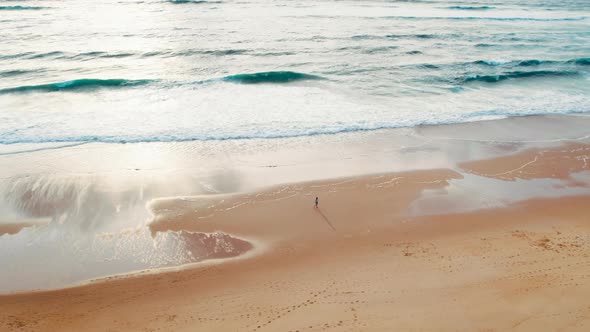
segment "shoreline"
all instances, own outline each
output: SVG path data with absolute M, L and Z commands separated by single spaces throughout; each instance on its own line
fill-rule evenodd
M 0 300 L 2 297 L 19 296 L 58 292 L 108 283 L 115 282 L 119 280 L 141 278 L 147 276 L 172 273 L 180 272 L 185 270 L 198 269 L 202 269 L 210 266 L 234 262 L 234 261 L 247 260 L 263 253 L 267 246 L 252 239 L 247 239 L 247 242 L 251 244 L 253 248 L 237 256 L 224 258 L 213 258 L 195 262 L 174 266 L 159 267 L 157 268 L 120 273 L 120 274 L 107 275 L 100 277 L 82 281 L 65 286 L 45 289 L 35 289 L 3 293 L 0 293 Z M 237 238 L 241 240 L 246 241 L 246 239 Z M 227 234 L 236 238 L 234 235 Z
M 416 130 L 434 128 L 438 127 L 443 128 L 448 127 L 476 125 L 480 124 L 484 126 L 488 123 L 517 120 L 516 121 L 539 118 L 590 118 L 589 112 L 579 111 L 581 112 L 559 113 L 548 113 L 513 115 L 500 115 L 494 118 L 483 118 L 475 120 L 443 123 L 428 123 L 409 125 L 403 125 L 397 126 L 354 129 L 331 132 L 322 132 L 306 134 L 278 136 L 262 136 L 244 137 L 240 136 L 224 138 L 205 138 L 207 139 L 194 138 L 183 140 L 168 140 L 106 141 L 97 140 L 91 141 L 62 140 L 54 141 L 26 141 L 18 142 L 0 143 L 0 147 L 8 148 L 9 147 L 27 146 L 38 147 L 35 149 L 15 150 L 7 149 L 7 152 L 0 154 L 0 156 L 4 155 L 37 152 L 47 150 L 66 148 L 89 144 L 103 144 L 107 145 L 116 144 L 128 145 L 141 144 L 172 144 L 176 143 L 215 142 L 283 140 L 293 140 L 318 137 L 317 138 L 334 136 L 353 135 L 359 135 L 375 133 L 382 135 L 390 131 L 407 130 Z M 590 138 L 590 134 L 585 136 L 532 141 L 528 142 L 546 142 L 570 140 L 584 140 Z M 496 141 L 499 143 L 503 141 Z
M 211 331 L 244 330 L 250 331 L 381 330 L 443 329 L 450 330 L 537 330 L 541 327 L 584 331 L 590 324 L 584 315 L 583 294 L 590 289 L 586 280 L 590 273 L 587 217 L 590 213 L 590 143 L 585 141 L 531 144 L 464 141 L 461 137 L 481 128 L 470 124 L 467 129 L 451 133 L 443 128 L 430 128 L 427 134 L 437 138 L 407 147 L 401 142 L 390 153 L 381 148 L 371 152 L 372 144 L 391 138 L 373 136 L 334 159 L 327 158 L 316 164 L 308 159 L 296 166 L 294 176 L 288 166 L 272 168 L 251 167 L 245 160 L 238 176 L 212 174 L 220 183 L 240 181 L 256 173 L 266 180 L 267 186 L 227 186 L 227 191 L 177 195 L 167 190 L 187 178 L 171 177 L 159 187 L 142 186 L 137 197 L 133 187 L 153 174 L 124 180 L 124 191 L 118 192 L 121 183 L 113 173 L 101 171 L 100 176 L 113 182 L 98 182 L 92 174 L 90 202 L 99 210 L 114 209 L 126 196 L 130 205 L 141 202 L 139 216 L 149 221 L 139 226 L 153 240 L 163 234 L 211 234 L 215 232 L 255 245 L 253 249 L 234 257 L 94 278 L 63 288 L 0 294 L 0 329 L 49 331 L 158 330 L 192 331 L 196 328 Z M 89 183 L 58 174 L 48 178 L 47 188 L 85 188 Z M 39 215 L 55 202 L 69 210 L 68 195 L 48 202 L 37 200 L 26 206 Z M 389 169 L 363 167 L 373 159 L 388 161 Z M 306 171 L 320 169 L 322 178 L 306 180 Z M 80 226 L 67 219 L 62 226 L 49 224 L 56 230 Z M 193 244 L 182 242 L 174 250 L 191 250 Z M 455 137 L 446 141 L 440 139 L 440 130 Z M 344 161 L 348 163 L 333 171 L 326 165 L 336 165 Z M 157 253 L 168 244 L 153 242 Z M 367 154 L 366 161 L 346 157 Z M 312 207 L 315 196 L 319 197 L 319 210 Z M 437 163 L 421 157 L 436 155 Z M 516 122 L 503 122 L 502 126 L 521 125 Z M 543 120 L 536 125 L 542 130 L 547 125 Z M 349 171 L 364 170 L 360 176 Z M 187 182 L 186 188 L 201 182 Z M 107 234 L 118 234 L 116 227 Z M 122 214 L 123 219 L 137 214 Z M 216 250 L 204 252 L 205 257 Z
M 269 186 L 375 174 L 439 168 L 457 168 L 459 163 L 492 158 L 522 151 L 531 148 L 543 148 L 556 146 L 569 141 L 590 142 L 590 115 L 532 115 L 531 116 L 455 124 L 379 130 L 375 131 L 282 139 L 261 139 L 242 141 L 204 141 L 160 143 L 112 144 L 92 142 L 38 150 L 36 144 L 23 146 L 24 152 L 12 153 L 14 147 L 8 147 L 9 153 L 0 155 L 0 166 L 4 171 L 0 186 L 15 186 L 15 182 L 37 181 L 61 187 L 98 186 L 112 192 L 148 191 L 149 199 L 161 197 L 224 194 L 262 190 Z M 9 202 L 15 194 L 0 192 Z M 559 128 L 568 127 L 567 133 Z M 0 213 L 4 209 L 0 201 Z M 22 186 L 33 186 L 24 182 Z M 0 151 L 7 146 L 0 145 Z
M 217 195 L 159 197 L 148 202 L 145 207 L 151 217 L 146 225 L 153 237 L 159 232 L 181 232 L 186 231 L 192 234 L 213 234 L 219 232 L 249 243 L 256 248 L 248 251 L 247 256 L 251 256 L 253 252 L 260 252 L 261 243 L 265 248 L 283 240 L 284 234 L 271 236 L 262 236 L 257 232 L 263 227 L 267 233 L 272 227 L 270 222 L 253 232 L 243 228 L 233 226 L 223 218 L 239 220 L 246 205 L 285 200 L 285 208 L 295 203 L 301 206 L 301 198 L 305 196 L 313 197 L 313 192 L 322 192 L 322 187 L 332 188 L 325 194 L 330 195 L 335 191 L 348 190 L 350 186 L 373 188 L 396 186 L 395 190 L 403 193 L 404 199 L 398 210 L 404 211 L 425 200 L 417 209 L 424 211 L 416 215 L 412 212 L 407 215 L 397 215 L 393 218 L 414 218 L 421 215 L 443 215 L 451 213 L 487 210 L 488 206 L 482 204 L 450 210 L 438 207 L 430 208 L 432 201 L 437 201 L 452 205 L 467 197 L 454 197 L 449 201 L 440 200 L 445 196 L 436 195 L 426 200 L 426 192 L 448 189 L 454 186 L 465 186 L 470 180 L 464 177 L 470 174 L 478 177 L 511 182 L 517 179 L 524 180 L 554 178 L 564 183 L 551 183 L 552 188 L 566 188 L 549 197 L 534 194 L 535 186 L 527 190 L 532 192 L 513 201 L 502 202 L 503 208 L 534 198 L 556 198 L 586 195 L 586 190 L 575 191 L 576 187 L 582 188 L 590 186 L 590 177 L 585 176 L 581 179 L 574 179 L 570 175 L 582 171 L 589 170 L 590 145 L 573 142 L 552 147 L 523 149 L 519 152 L 488 159 L 457 163 L 456 167 L 447 169 L 431 169 L 367 174 L 358 176 L 337 177 L 323 180 L 277 184 L 258 190 Z M 166 266 L 109 274 L 75 282 L 67 285 L 30 291 L 58 290 L 120 277 L 124 278 L 147 272 L 151 274 L 172 269 L 189 269 L 193 266 L 208 263 L 219 264 L 230 258 L 207 258 L 194 262 L 189 262 L 173 266 Z M 503 175 L 521 172 L 525 168 L 535 166 L 539 173 L 525 176 L 516 174 L 514 178 L 505 178 L 483 173 L 477 168 L 500 169 Z M 17 290 L 1 294 L 27 293 L 27 290 Z M 19 229 L 37 225 L 21 223 Z M 171 217 L 161 210 L 174 212 L 175 217 Z M 533 157 L 540 160 L 533 165 L 529 160 Z M 567 164 L 558 164 L 556 169 L 555 164 L 567 159 Z M 243 253 L 230 259 L 241 259 Z M 236 209 L 237 217 L 231 214 Z M 522 166 L 512 168 L 515 163 Z M 546 172 L 549 167 L 552 174 Z M 327 221 L 330 227 L 335 228 Z M 451 184 L 458 181 L 457 185 Z

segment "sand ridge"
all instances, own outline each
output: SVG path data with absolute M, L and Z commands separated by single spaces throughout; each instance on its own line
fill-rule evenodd
M 529 149 L 516 154 L 509 155 L 489 160 L 482 160 L 460 163 L 459 167 L 467 172 L 482 176 L 513 181 L 517 179 L 524 179 L 547 178 L 570 179 L 570 174 L 581 171 L 590 170 L 590 146 L 587 144 L 572 142 L 556 148 L 539 148 Z

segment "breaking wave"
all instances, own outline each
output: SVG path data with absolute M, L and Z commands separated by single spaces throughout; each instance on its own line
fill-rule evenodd
M 5 11 L 14 10 L 39 10 L 44 8 L 45 7 L 33 6 L 26 6 L 16 5 L 14 6 L 0 6 L 0 10 L 7 10 Z
M 318 76 L 307 74 L 289 71 L 274 71 L 270 72 L 263 72 L 248 74 L 240 74 L 228 76 L 221 79 L 224 81 L 233 83 L 246 84 L 276 83 L 287 83 L 296 81 L 311 80 L 317 80 L 322 78 Z
M 537 71 L 517 71 L 509 72 L 501 74 L 493 75 L 475 75 L 469 76 L 463 79 L 464 83 L 473 82 L 477 82 L 494 83 L 507 80 L 513 79 L 517 79 L 537 77 L 556 77 L 573 76 L 577 76 L 581 74 L 575 71 L 562 71 L 542 70 Z
M 496 8 L 492 6 L 468 6 L 454 5 L 456 6 L 451 6 L 445 7 L 446 9 L 461 10 L 488 10 Z
M 0 89 L 0 94 L 22 93 L 35 92 L 48 92 L 67 91 L 90 90 L 105 88 L 109 88 L 130 87 L 147 84 L 153 82 L 150 80 L 138 80 L 116 79 L 78 79 L 74 80 L 55 83 L 36 85 L 14 87 L 12 88 Z

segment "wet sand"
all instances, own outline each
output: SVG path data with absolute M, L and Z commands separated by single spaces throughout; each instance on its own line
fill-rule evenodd
M 22 221 L 14 222 L 9 221 L 7 222 L 0 222 L 0 236 L 6 234 L 10 235 L 15 234 L 26 228 L 46 225 L 50 220 L 20 220 Z
M 569 143 L 563 145 L 558 148 L 537 148 L 526 150 L 516 154 L 495 158 L 491 160 L 482 160 L 460 163 L 459 167 L 468 172 L 476 175 L 511 181 L 519 179 L 551 178 L 564 179 L 571 179 L 570 174 L 590 169 L 590 146 L 586 144 L 576 143 Z
M 451 183 L 461 184 L 466 174 L 475 174 L 501 182 L 528 181 L 532 179 L 558 179 L 567 187 L 585 187 L 587 182 L 572 181 L 572 175 L 590 171 L 586 162 L 589 146 L 580 142 L 565 142 L 538 149 L 511 150 L 503 156 L 458 164 L 457 168 L 414 170 L 281 185 L 242 194 L 163 198 L 153 201 L 149 207 L 155 217 L 150 226 L 152 233 L 171 231 L 212 232 L 220 231 L 258 244 L 256 254 L 222 262 L 213 262 L 161 273 L 140 273 L 134 276 L 108 278 L 91 284 L 60 290 L 0 296 L 0 329 L 8 331 L 313 331 L 408 331 L 425 330 L 448 331 L 535 331 L 544 330 L 587 331 L 590 327 L 590 306 L 587 298 L 590 293 L 590 195 L 567 196 L 510 202 L 495 208 L 479 208 L 469 212 L 422 214 L 409 208 L 426 191 L 445 192 Z M 315 196 L 320 198 L 319 210 L 312 207 Z M 482 195 L 489 188 L 480 187 Z
M 34 224 L 28 223 L 7 223 L 3 224 L 0 224 L 0 235 L 9 234 L 15 234 L 19 232 L 24 228 L 34 226 Z

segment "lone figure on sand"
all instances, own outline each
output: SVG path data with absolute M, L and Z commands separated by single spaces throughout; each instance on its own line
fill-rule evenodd
M 317 196 L 315 199 L 315 208 L 318 208 L 319 200 Z

